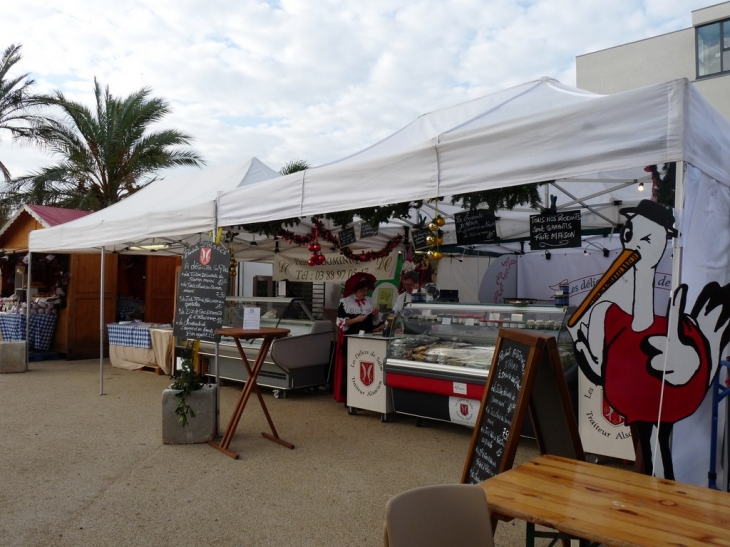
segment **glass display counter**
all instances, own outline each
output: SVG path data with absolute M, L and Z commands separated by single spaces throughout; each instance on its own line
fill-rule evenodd
M 400 413 L 457 423 L 473 427 L 487 379 L 498 334 L 500 328 L 522 329 L 556 338 L 564 369 L 573 365 L 572 345 L 568 334 L 564 327 L 567 311 L 566 307 L 443 303 L 407 303 L 396 323 L 396 336 L 390 341 L 385 366 L 385 383 L 392 391 L 394 410 Z
M 289 336 L 273 342 L 257 380 L 258 385 L 275 389 L 274 395 L 285 397 L 288 390 L 320 386 L 327 383 L 330 370 L 334 335 L 332 322 L 314 319 L 303 299 L 272 297 L 226 297 L 223 327 L 243 327 L 244 308 L 260 308 L 260 327 L 286 328 L 290 330 Z M 233 339 L 223 336 L 219 345 L 220 379 L 245 382 L 248 377 Z M 201 341 L 200 354 L 208 360 L 207 376 L 216 377 L 215 343 Z M 261 340 L 257 339 L 243 344 L 245 354 L 251 366 L 257 356 Z

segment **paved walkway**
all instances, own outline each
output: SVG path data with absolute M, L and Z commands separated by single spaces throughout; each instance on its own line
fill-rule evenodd
M 171 379 L 149 373 L 104 366 L 105 395 L 99 396 L 99 360 L 32 362 L 27 373 L 0 375 L 0 545 L 5 546 L 232 546 L 381 546 L 385 502 L 395 494 L 417 486 L 459 482 L 470 440 L 471 429 L 433 421 L 418 429 L 410 417 L 398 416 L 384 425 L 376 415 L 364 412 L 352 417 L 324 391 L 296 393 L 285 399 L 275 399 L 267 389 L 264 397 L 280 435 L 297 446 L 291 451 L 260 436 L 268 428 L 255 396 L 244 413 L 230 448 L 242 455 L 237 462 L 207 445 L 163 445 L 161 439 L 161 394 Z M 524 523 L 499 524 L 497 545 L 524 545 Z M 241 388 L 225 387 L 221 390 L 222 428 L 226 424 Z M 535 457 L 534 443 L 522 440 L 517 462 Z

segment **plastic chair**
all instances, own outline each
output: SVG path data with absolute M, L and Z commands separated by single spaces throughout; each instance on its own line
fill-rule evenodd
M 422 487 L 404 492 L 393 497 L 386 503 L 386 519 L 384 537 L 385 547 L 450 547 L 456 545 L 463 547 L 494 547 L 494 542 L 489 510 L 485 493 L 479 486 L 467 484 L 448 484 Z

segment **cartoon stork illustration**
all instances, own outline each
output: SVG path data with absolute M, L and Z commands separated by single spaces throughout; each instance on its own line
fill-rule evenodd
M 712 382 L 730 334 L 730 289 L 715 282 L 707 284 L 700 293 L 690 313 L 686 312 L 687 285 L 679 286 L 671 299 L 667 318 L 654 314 L 654 280 L 656 268 L 665 251 L 668 239 L 678 236 L 671 210 L 657 203 L 645 200 L 636 207 L 621 209 L 620 213 L 628 219 L 621 232 L 623 251 L 569 320 L 568 331 L 572 337 L 577 361 L 589 380 L 603 387 L 606 400 L 630 425 L 635 424 L 644 461 L 644 472 L 653 474 L 651 436 L 654 426 L 658 425 L 658 442 L 665 478 L 674 479 L 670 442 L 673 424 L 691 415 L 697 410 Z

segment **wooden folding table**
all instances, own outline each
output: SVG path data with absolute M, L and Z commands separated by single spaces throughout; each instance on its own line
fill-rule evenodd
M 267 354 L 272 343 L 275 339 L 285 337 L 290 333 L 289 329 L 277 328 L 261 328 L 256 330 L 236 328 L 224 328 L 215 330 L 216 334 L 233 338 L 247 373 L 248 377 L 224 434 L 220 443 L 209 441 L 210 445 L 233 458 L 238 459 L 240 455 L 228 449 L 230 443 L 252 391 L 255 391 L 272 433 L 261 432 L 263 436 L 288 448 L 293 449 L 294 445 L 280 438 L 276 430 L 257 384 L 257 378 L 262 367 Z M 252 339 L 263 338 L 253 367 L 250 366 L 240 341 Z

